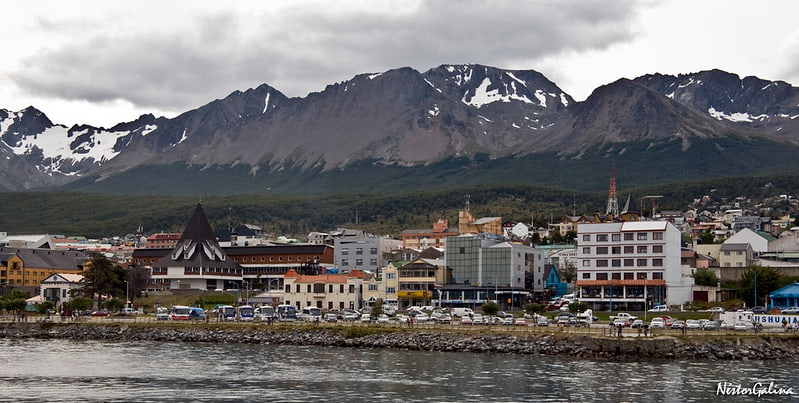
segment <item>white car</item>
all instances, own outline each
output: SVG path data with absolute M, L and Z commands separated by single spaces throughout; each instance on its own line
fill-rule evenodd
M 751 322 L 737 321 L 733 326 L 733 330 L 740 331 L 753 330 L 754 326 Z
M 484 322 L 484 318 L 482 314 L 474 314 L 473 318 L 472 319 L 473 324 L 483 324 Z
M 363 323 L 370 323 L 372 320 L 371 316 L 372 315 L 364 313 L 366 314 L 362 314 L 360 320 Z
M 649 327 L 652 328 L 665 328 L 666 326 L 665 320 L 662 318 L 653 318 L 650 322 Z
M 723 313 L 725 312 L 724 308 L 720 307 L 713 307 L 708 309 L 704 312 L 714 312 Z
M 669 310 L 668 306 L 664 305 L 658 305 L 648 310 L 648 312 L 668 312 Z
M 377 320 L 378 323 L 385 323 L 385 324 L 389 323 L 389 316 L 385 314 L 380 314 Z

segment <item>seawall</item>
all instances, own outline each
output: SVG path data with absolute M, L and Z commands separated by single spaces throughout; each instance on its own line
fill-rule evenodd
M 553 333 L 507 334 L 500 331 L 468 331 L 420 330 L 403 328 L 343 326 L 339 327 L 219 325 L 139 324 L 101 324 L 79 323 L 62 324 L 44 323 L 8 323 L 0 326 L 0 338 L 22 339 L 27 338 L 50 339 L 94 340 L 115 342 L 142 341 L 270 344 L 334 347 L 366 348 L 489 353 L 540 354 L 631 361 L 667 359 L 716 360 L 773 360 L 799 357 L 799 335 L 722 335 L 714 336 L 700 335 L 684 337 L 661 336 L 653 338 L 621 338 L 586 335 Z

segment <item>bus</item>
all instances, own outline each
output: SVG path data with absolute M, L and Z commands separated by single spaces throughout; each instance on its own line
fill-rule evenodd
M 217 316 L 218 320 L 223 321 L 234 321 L 236 318 L 236 308 L 232 306 L 228 305 L 222 305 L 217 308 Z
M 282 321 L 295 321 L 297 318 L 297 308 L 292 305 L 279 305 L 277 310 L 278 314 L 278 319 Z
M 172 320 L 189 320 L 190 318 L 192 308 L 187 306 L 173 306 L 170 313 L 169 318 Z
M 254 317 L 254 308 L 249 305 L 242 305 L 237 308 L 237 316 L 240 321 L 253 321 Z

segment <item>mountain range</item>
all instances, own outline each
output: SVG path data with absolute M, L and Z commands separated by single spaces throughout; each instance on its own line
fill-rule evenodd
M 658 74 L 619 80 L 596 89 L 585 101 L 578 102 L 539 72 L 528 70 L 507 70 L 481 65 L 442 65 L 422 73 L 409 67 L 358 76 L 302 97 L 289 98 L 268 84 L 232 94 L 170 119 L 149 114 L 108 128 L 77 125 L 69 127 L 51 122 L 43 112 L 31 107 L 15 112 L 0 108 L 0 191 L 54 189 L 87 192 L 130 194 L 215 195 L 253 193 L 400 192 L 404 190 L 492 184 L 542 184 L 565 188 L 604 189 L 613 164 L 621 187 L 709 178 L 799 172 L 799 89 L 781 81 L 770 81 L 713 70 L 675 76 Z

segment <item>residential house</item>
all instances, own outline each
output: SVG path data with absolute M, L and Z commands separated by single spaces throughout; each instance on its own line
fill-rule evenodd
M 409 229 L 404 231 L 400 234 L 403 248 L 410 248 L 420 250 L 430 247 L 444 248 L 445 243 L 448 236 L 458 235 L 458 230 L 454 228 L 450 228 L 446 219 L 440 219 L 433 224 L 431 229 Z
M 410 306 L 418 306 L 431 305 L 436 287 L 450 283 L 451 271 L 445 264 L 444 260 L 436 259 L 418 259 L 407 264 L 397 267 L 398 284 L 397 285 L 397 296 L 398 306 L 402 308 Z
M 720 246 L 719 264 L 721 268 L 738 267 L 750 267 L 753 261 L 753 253 L 752 246 L 747 243 L 732 243 L 726 242 Z
M 459 213 L 458 234 L 471 234 L 488 233 L 503 236 L 502 222 L 501 217 L 484 217 L 479 219 L 475 219 L 469 210 L 461 210 Z

